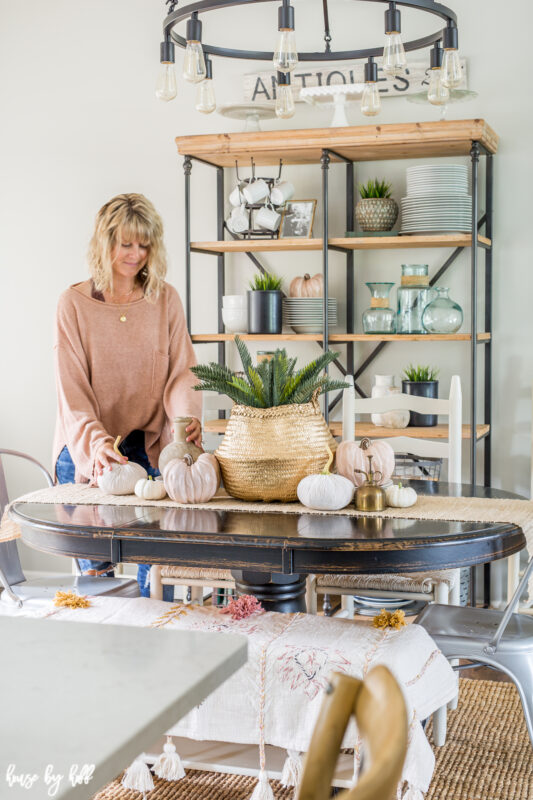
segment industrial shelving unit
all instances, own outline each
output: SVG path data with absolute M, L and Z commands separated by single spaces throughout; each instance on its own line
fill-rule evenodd
M 326 350 L 333 343 L 346 345 L 346 363 L 335 362 L 341 373 L 353 375 L 356 391 L 365 397 L 357 381 L 385 346 L 396 341 L 468 342 L 470 346 L 470 422 L 463 426 L 463 438 L 470 440 L 470 482 L 477 483 L 476 457 L 478 441 L 484 443 L 484 484 L 489 487 L 491 479 L 492 237 L 493 159 L 499 139 L 483 119 L 352 127 L 205 135 L 176 137 L 178 152 L 182 156 L 185 176 L 186 314 L 190 331 L 191 311 L 191 253 L 212 254 L 217 260 L 218 325 L 215 333 L 191 334 L 194 343 L 218 342 L 218 360 L 224 364 L 226 343 L 233 340 L 234 335 L 224 333 L 221 310 L 225 284 L 225 257 L 227 253 L 245 252 L 257 268 L 264 271 L 257 254 L 294 250 L 321 252 L 326 311 L 328 295 L 329 251 L 344 252 L 346 260 L 346 333 L 330 334 L 325 310 L 322 334 L 241 335 L 243 339 L 253 341 L 315 341 Z M 354 162 L 427 157 L 469 156 L 471 165 L 472 215 L 471 233 L 375 237 L 329 237 L 328 189 L 329 170 L 336 164 L 344 164 L 346 176 L 346 231 L 354 231 Z M 420 248 L 454 248 L 451 254 L 431 278 L 430 285 L 437 283 L 466 247 L 471 252 L 470 289 L 471 332 L 449 335 L 372 335 L 355 333 L 354 296 L 355 283 L 354 258 L 357 250 Z M 324 219 L 323 238 L 250 240 L 225 239 L 224 206 L 224 168 L 253 160 L 257 166 L 278 165 L 281 153 L 284 164 L 297 165 L 320 164 L 322 172 L 322 208 Z M 193 159 L 216 168 L 217 200 L 217 239 L 213 241 L 191 241 L 191 215 L 190 184 Z M 477 420 L 478 347 L 484 350 L 484 399 L 483 422 Z M 479 250 L 484 251 L 483 327 L 479 330 L 478 294 Z M 479 163 L 482 156 L 485 161 L 485 213 L 479 217 Z M 431 438 L 445 438 L 447 426 L 432 428 L 411 429 L 413 435 Z M 356 363 L 355 345 L 359 342 L 375 342 L 374 350 L 360 363 Z M 381 432 L 373 426 L 357 422 L 356 436 L 381 436 Z M 209 422 L 207 429 L 218 434 L 224 431 L 225 419 Z M 342 397 L 340 393 L 324 406 L 326 419 Z M 342 434 L 341 423 L 331 422 L 334 435 Z M 402 435 L 404 430 L 387 429 L 387 436 Z

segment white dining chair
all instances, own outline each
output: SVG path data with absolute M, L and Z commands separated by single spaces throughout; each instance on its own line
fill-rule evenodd
M 343 441 L 353 441 L 355 437 L 355 415 L 382 413 L 401 409 L 426 414 L 444 415 L 448 417 L 448 435 L 446 440 L 419 439 L 409 436 L 409 428 L 405 428 L 406 436 L 386 437 L 386 428 L 382 428 L 384 435 L 383 440 L 388 442 L 396 453 L 407 453 L 420 457 L 436 457 L 448 459 L 448 480 L 450 484 L 461 484 L 462 402 L 460 378 L 456 374 L 451 380 L 449 397 L 445 399 L 432 399 L 403 394 L 396 394 L 381 398 L 356 399 L 351 375 L 346 379 L 351 385 L 343 391 Z M 447 604 L 459 605 L 460 569 L 401 574 L 363 575 L 312 575 L 308 581 L 307 592 L 307 608 L 309 613 L 317 613 L 317 595 L 341 595 L 342 610 L 340 615 L 354 617 L 354 595 L 372 598 L 392 598 L 431 601 Z
M 153 565 L 150 572 L 150 597 L 161 600 L 163 596 L 163 586 L 167 585 L 184 587 L 186 591 L 185 600 L 192 603 L 202 605 L 206 588 L 215 589 L 223 589 L 226 595 L 235 588 L 235 581 L 230 570 L 180 566 L 169 566 Z M 203 406 L 202 427 L 205 432 L 205 423 L 208 418 L 213 417 L 218 418 L 218 411 L 230 411 L 233 403 L 228 397 L 217 393 L 204 391 L 203 396 Z M 203 433 L 204 447 L 209 453 L 211 443 L 208 438 L 212 435 Z

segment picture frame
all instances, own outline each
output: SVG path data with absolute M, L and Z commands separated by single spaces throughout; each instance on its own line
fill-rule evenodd
M 280 224 L 278 238 L 311 238 L 313 225 L 317 202 L 316 198 L 305 200 L 292 200 L 287 202 L 284 207 Z

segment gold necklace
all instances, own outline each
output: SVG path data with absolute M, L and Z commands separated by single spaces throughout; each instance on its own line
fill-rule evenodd
M 127 320 L 126 312 L 129 307 L 131 303 L 132 302 L 128 303 L 125 310 L 121 313 L 119 318 L 120 322 L 126 322 Z M 135 284 L 132 289 L 126 296 L 127 297 L 131 297 L 136 288 Z M 114 297 L 111 293 L 111 297 L 113 298 Z

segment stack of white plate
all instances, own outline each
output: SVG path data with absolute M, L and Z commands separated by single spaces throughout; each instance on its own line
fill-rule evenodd
M 284 324 L 291 327 L 298 333 L 321 333 L 323 325 L 323 313 L 324 303 L 323 298 L 283 298 L 283 318 Z M 328 325 L 333 326 L 337 324 L 337 300 L 333 298 L 328 298 Z
M 467 167 L 463 165 L 418 165 L 407 169 L 407 196 L 401 199 L 402 221 L 401 233 L 412 233 L 470 232 L 471 228 L 472 199 L 468 192 L 468 176 Z

